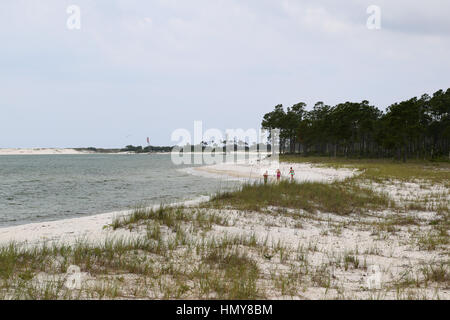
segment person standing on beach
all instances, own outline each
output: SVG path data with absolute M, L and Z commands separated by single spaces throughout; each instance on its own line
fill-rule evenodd
M 295 171 L 294 171 L 292 167 L 291 167 L 289 172 L 291 177 L 291 182 L 295 181 L 294 180 Z
M 268 178 L 268 171 L 266 170 L 263 176 L 264 178 L 264 184 L 267 184 Z
M 277 182 L 280 182 L 281 177 L 281 173 L 280 169 L 277 169 L 276 173 L 277 177 Z

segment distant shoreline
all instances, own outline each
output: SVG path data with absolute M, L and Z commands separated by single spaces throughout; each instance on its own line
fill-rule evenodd
M 64 154 L 68 155 L 77 154 L 88 154 L 94 152 L 83 151 L 72 148 L 2 148 L 0 151 L 0 155 L 51 155 Z
M 0 148 L 0 156 L 5 155 L 78 155 L 101 154 L 121 155 L 134 154 L 171 154 L 171 151 L 161 151 L 139 152 L 132 151 L 120 149 L 80 148 Z M 244 151 L 233 151 L 225 152 L 221 150 L 216 150 L 212 152 L 213 153 L 218 155 L 233 154 L 260 154 L 269 155 L 271 152 Z M 180 154 L 197 154 L 210 153 L 212 151 L 207 151 L 195 152 L 190 151 L 186 152 L 180 152 Z
M 12 241 L 19 243 L 37 244 L 48 241 L 75 243 L 78 239 L 83 238 L 98 241 L 105 241 L 113 232 L 109 229 L 105 229 L 105 225 L 110 225 L 113 221 L 115 217 L 128 215 L 132 213 L 132 210 L 121 210 L 112 212 L 92 214 L 86 216 L 73 218 L 65 218 L 48 221 L 25 223 L 20 225 L 0 227 L 0 246 L 8 243 Z M 269 161 L 257 165 L 245 164 L 227 163 L 198 167 L 188 172 L 193 175 L 201 175 L 205 177 L 223 179 L 235 179 L 245 182 L 251 179 L 261 179 L 263 173 L 266 169 L 270 170 L 270 179 L 275 181 L 273 169 Z M 301 163 L 283 163 L 280 168 L 286 178 L 288 174 L 289 167 L 293 166 L 297 173 L 295 179 L 299 181 L 318 181 L 328 183 L 334 181 L 339 181 L 355 175 L 357 172 L 352 169 L 346 169 L 322 168 L 309 164 Z M 181 205 L 194 205 L 209 200 L 210 196 L 198 196 L 194 198 L 168 204 L 172 206 Z M 159 207 L 158 205 L 152 205 L 153 209 Z M 128 235 L 130 231 L 126 231 L 124 234 Z
M 0 148 L 0 156 L 3 155 L 78 155 L 101 154 L 109 154 L 113 155 L 126 154 L 137 154 L 139 153 L 128 151 L 121 151 L 121 149 L 99 149 L 93 150 L 89 148 Z M 168 152 L 151 152 L 149 153 L 157 154 L 170 153 Z

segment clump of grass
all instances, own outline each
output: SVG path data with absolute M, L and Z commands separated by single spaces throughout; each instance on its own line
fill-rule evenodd
M 282 295 L 297 296 L 305 275 L 305 271 L 301 268 L 296 267 L 298 266 L 291 265 L 288 272 L 281 272 L 277 275 L 272 276 L 274 283 L 275 287 L 279 289 Z
M 261 298 L 263 294 L 257 286 L 257 281 L 259 277 L 259 269 L 256 262 L 245 254 L 236 249 L 231 251 L 216 248 L 203 257 L 202 262 L 214 268 L 217 268 L 221 271 L 215 275 L 211 282 L 220 298 L 244 300 Z
M 432 264 L 426 265 L 421 268 L 421 271 L 424 277 L 425 283 L 432 282 L 442 283 L 446 285 L 446 287 L 450 287 L 450 278 L 449 265 L 442 262 L 438 264 Z
M 350 265 L 355 269 L 358 269 L 361 265 L 359 260 L 357 256 L 353 255 L 350 253 L 346 253 L 344 259 L 344 269 L 347 270 L 349 269 Z
M 143 237 L 139 238 L 127 239 L 126 238 L 106 239 L 102 244 L 90 244 L 82 240 L 71 246 L 62 244 L 51 246 L 41 246 L 30 248 L 24 247 L 13 243 L 7 246 L 0 248 L 0 279 L 7 280 L 17 276 L 25 280 L 31 279 L 36 273 L 41 272 L 57 274 L 66 272 L 65 266 L 72 264 L 80 266 L 82 270 L 86 270 L 93 274 L 104 274 L 110 271 L 116 271 L 120 270 L 138 272 L 144 272 L 144 266 L 140 269 L 136 267 L 137 263 L 135 258 L 132 252 L 139 251 L 163 254 L 164 250 L 159 243 Z M 54 262 L 56 261 L 63 261 L 62 265 Z
M 148 224 L 147 227 L 147 237 L 150 239 L 156 240 L 160 240 L 162 235 L 159 223 L 154 223 L 156 224 Z
M 311 280 L 314 285 L 325 288 L 328 290 L 330 288 L 331 284 L 331 279 L 332 277 L 331 272 L 326 264 L 322 264 L 324 265 L 318 267 L 312 272 L 311 276 Z
M 397 216 L 392 219 L 392 221 L 387 222 L 393 225 L 403 226 L 414 225 L 419 225 L 419 224 L 415 218 L 410 216 Z
M 119 297 L 121 294 L 118 283 L 115 282 L 103 281 L 94 286 L 90 292 L 91 292 L 92 296 L 92 298 L 99 299 L 104 299 L 106 298 L 111 299 Z
M 222 225 L 228 225 L 228 220 L 214 213 L 208 213 L 200 209 L 195 209 L 187 210 L 183 206 L 173 207 L 166 207 L 162 205 L 157 208 L 149 208 L 139 204 L 132 212 L 131 214 L 121 217 L 115 218 L 110 226 L 115 230 L 122 228 L 132 228 L 140 224 L 152 222 L 166 226 L 175 232 L 179 229 L 182 222 L 189 223 L 195 227 L 204 230 L 209 230 L 213 224 Z
M 439 247 L 447 245 L 449 242 L 449 238 L 445 229 L 440 229 L 440 233 L 433 232 L 431 231 L 423 235 L 419 236 L 417 240 L 417 244 L 420 250 L 425 250 L 432 251 L 438 249 Z
M 59 248 L 55 247 L 49 247 L 45 245 L 28 249 L 16 243 L 11 243 L 8 245 L 0 247 L 0 279 L 8 279 L 16 274 L 20 274 L 24 277 L 31 277 L 34 273 L 45 270 L 46 266 L 51 264 L 50 258 L 58 253 L 56 251 L 64 251 L 64 247 Z
M 32 281 L 20 281 L 16 282 L 16 289 L 11 297 L 12 299 L 17 300 L 45 300 L 68 299 L 71 297 L 68 292 L 64 287 L 64 283 L 60 280 L 54 281 L 47 281 L 44 283 L 36 283 Z
M 165 222 L 163 224 L 172 225 L 172 215 L 174 208 L 167 208 L 161 204 L 157 209 L 149 208 L 144 205 L 137 205 L 133 210 L 131 214 L 121 217 L 115 218 L 112 223 L 111 226 L 114 230 L 126 227 L 130 225 L 136 224 L 146 220 L 161 220 Z
M 269 206 L 302 209 L 312 213 L 318 210 L 324 212 L 331 212 L 344 215 L 357 212 L 373 209 L 385 208 L 389 206 L 389 200 L 386 196 L 377 194 L 373 191 L 369 189 L 359 187 L 354 184 L 332 183 L 332 184 L 313 182 L 308 182 L 300 183 L 283 181 L 277 184 L 270 184 L 266 185 L 258 184 L 248 184 L 243 186 L 237 191 L 222 193 L 215 196 L 211 199 L 212 206 L 219 207 L 230 206 L 242 210 L 253 210 L 258 211 Z

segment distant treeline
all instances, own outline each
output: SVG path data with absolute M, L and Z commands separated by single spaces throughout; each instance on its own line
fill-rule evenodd
M 258 151 L 265 152 L 270 152 L 271 148 L 270 144 L 259 144 L 253 143 L 255 144 L 250 145 L 246 142 L 240 141 L 236 143 L 225 143 L 225 141 L 220 143 L 223 144 L 220 146 L 213 142 L 201 142 L 200 144 L 194 145 L 187 144 L 187 145 L 180 147 L 180 152 L 224 152 L 222 153 L 237 151 L 241 152 L 245 151 L 246 152 L 254 152 Z
M 129 145 L 119 151 L 124 152 L 128 152 L 143 153 L 162 152 L 171 152 L 173 147 L 167 146 L 148 146 L 146 147 Z
M 163 152 L 169 152 L 171 151 L 173 147 L 167 146 L 148 146 L 146 147 L 129 145 L 124 148 L 110 148 L 108 149 L 91 147 L 85 148 L 75 148 L 75 150 L 80 151 L 85 151 L 99 153 L 109 153 L 130 152 L 140 153 Z
M 264 115 L 262 125 L 264 129 L 280 129 L 280 137 L 281 153 L 300 153 L 304 155 L 317 155 L 359 157 L 394 157 L 404 161 L 408 158 L 429 158 L 450 157 L 450 88 L 445 91 L 439 90 L 431 97 L 425 93 L 421 98 L 414 98 L 393 104 L 383 112 L 371 105 L 366 100 L 360 103 L 348 102 L 342 103 L 333 107 L 318 101 L 310 112 L 306 110 L 306 104 L 301 102 L 292 106 L 285 111 L 282 105 L 277 105 L 273 111 Z
M 208 152 L 221 152 L 240 151 L 261 150 L 270 151 L 272 146 L 263 144 L 250 146 L 245 142 L 239 141 L 238 143 L 232 144 L 225 144 L 222 146 L 213 145 L 212 143 L 203 142 L 197 145 L 187 145 L 183 147 L 182 151 L 188 151 L 195 152 L 199 150 L 205 151 L 208 147 Z M 116 153 L 123 152 L 144 153 L 167 152 L 172 152 L 173 148 L 172 146 L 149 146 L 145 147 L 139 146 L 128 145 L 124 148 L 118 149 L 107 149 L 91 147 L 87 148 L 75 148 L 75 150 L 81 151 L 85 151 L 97 153 Z
M 87 147 L 89 148 L 75 148 L 75 150 L 83 152 L 88 152 L 105 153 L 116 153 L 120 152 L 121 149 L 116 149 L 112 148 L 108 149 L 91 147 Z

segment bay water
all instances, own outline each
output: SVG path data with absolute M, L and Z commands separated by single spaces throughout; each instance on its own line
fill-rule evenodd
M 213 194 L 219 191 L 228 190 L 237 187 L 236 181 L 189 174 L 189 166 L 172 164 L 170 154 L 85 154 L 81 155 L 28 155 L 0 156 L 0 227 L 4 227 L 29 223 L 64 219 L 128 209 L 141 205 L 165 204 L 192 199 Z

